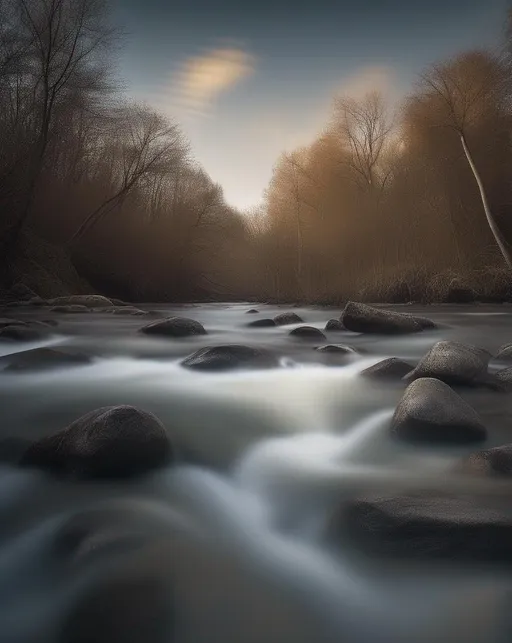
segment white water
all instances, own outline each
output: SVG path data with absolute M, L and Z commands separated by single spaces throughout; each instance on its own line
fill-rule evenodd
M 441 450 L 398 445 L 389 435 L 389 420 L 403 389 L 400 384 L 375 386 L 357 377 L 360 370 L 390 355 L 416 361 L 437 339 L 456 338 L 493 350 L 512 338 L 509 312 L 481 311 L 472 315 L 447 308 L 434 313 L 451 328 L 406 338 L 376 338 L 347 333 L 329 336 L 329 343 L 346 343 L 366 351 L 356 360 L 337 367 L 323 365 L 310 345 L 288 339 L 287 329 L 246 329 L 245 305 L 192 307 L 178 312 L 202 321 L 211 333 L 205 338 L 177 341 L 148 339 L 134 334 L 141 319 L 126 320 L 80 315 L 61 324 L 58 335 L 47 344 L 62 343 L 91 352 L 96 360 L 89 366 L 31 374 L 0 374 L 1 437 L 15 436 L 33 439 L 62 427 L 83 413 L 106 404 L 131 403 L 158 414 L 181 449 L 181 463 L 140 481 L 116 484 L 68 484 L 8 466 L 0 468 L 0 643 L 54 643 L 71 602 L 79 595 L 75 578 L 60 571 L 51 553 L 55 537 L 69 516 L 89 508 L 110 507 L 131 511 L 133 524 L 153 537 L 170 541 L 176 553 L 168 569 L 180 609 L 180 624 L 172 639 L 173 643 L 421 643 L 505 643 L 510 633 L 511 577 L 507 570 L 476 567 L 398 565 L 366 560 L 356 551 L 331 549 L 324 536 L 326 524 L 342 498 L 392 485 L 451 485 L 450 466 L 468 450 L 461 448 Z M 263 345 L 279 355 L 281 368 L 265 371 L 201 374 L 180 368 L 179 359 L 202 345 L 228 342 Z M 499 405 L 487 395 L 475 398 L 491 431 L 490 444 L 502 442 L 511 401 L 500 397 Z M 309 309 L 297 311 L 311 324 L 321 328 L 334 312 Z M 0 346 L 1 355 L 13 354 L 13 347 Z M 266 317 L 278 311 L 269 308 Z

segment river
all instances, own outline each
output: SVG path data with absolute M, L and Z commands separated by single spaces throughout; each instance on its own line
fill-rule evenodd
M 452 465 L 474 447 L 431 448 L 399 444 L 389 436 L 390 417 L 405 388 L 401 382 L 376 384 L 358 376 L 361 370 L 386 357 L 397 356 L 415 363 L 438 339 L 453 339 L 481 346 L 495 354 L 500 345 L 512 341 L 512 306 L 408 306 L 395 309 L 425 315 L 441 325 L 438 330 L 397 337 L 372 336 L 346 332 L 327 333 L 329 342 L 352 345 L 359 353 L 335 366 L 313 348 L 314 344 L 291 338 L 288 333 L 294 326 L 248 329 L 247 322 L 283 312 L 285 307 L 258 304 L 259 315 L 247 315 L 250 303 L 171 306 L 154 304 L 143 308 L 196 319 L 205 325 L 209 335 L 182 339 L 158 338 L 137 334 L 145 318 L 100 314 L 52 315 L 60 322 L 51 338 L 37 343 L 0 343 L 0 358 L 31 347 L 64 345 L 94 356 L 90 365 L 31 373 L 0 373 L 0 438 L 17 437 L 31 440 L 55 432 L 89 410 L 112 404 L 133 404 L 158 415 L 180 450 L 178 463 L 139 480 L 119 483 L 71 483 L 6 464 L 0 466 L 0 642 L 5 643 L 61 643 L 58 632 L 76 588 L 76 575 L 63 573 L 52 552 L 56 534 L 69 517 L 92 508 L 125 507 L 142 530 L 173 541 L 177 554 L 166 561 L 173 590 L 169 597 L 169 613 L 176 613 L 173 643 L 508 643 L 512 624 L 512 573 L 498 566 L 402 563 L 365 558 L 356 548 L 335 548 L 324 539 L 325 527 L 341 498 L 388 485 L 449 486 Z M 279 357 L 280 368 L 202 374 L 179 366 L 179 360 L 199 348 L 226 342 L 265 347 Z M 489 431 L 489 446 L 512 442 L 512 396 L 472 389 L 463 395 L 477 409 Z M 307 324 L 323 329 L 327 320 L 339 316 L 339 310 L 303 307 L 293 309 Z M 23 310 L 8 313 L 24 319 L 34 314 Z

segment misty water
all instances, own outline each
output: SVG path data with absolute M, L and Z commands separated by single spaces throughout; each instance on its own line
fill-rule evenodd
M 343 332 L 327 333 L 329 343 L 345 343 L 361 352 L 338 363 L 312 349 L 317 344 L 288 337 L 292 327 L 247 328 L 247 322 L 287 310 L 262 304 L 259 315 L 246 315 L 252 304 L 150 305 L 164 315 L 189 316 L 203 323 L 209 335 L 183 339 L 155 338 L 137 334 L 145 319 L 95 313 L 61 316 L 54 335 L 44 343 L 1 343 L 0 357 L 43 345 L 67 345 L 95 357 L 90 365 L 24 374 L 0 373 L 0 437 L 36 438 L 56 431 L 89 410 L 106 405 L 133 404 L 156 414 L 166 426 L 179 453 L 178 463 L 139 480 L 115 483 L 71 483 L 6 464 L 0 467 L 0 641 L 7 643 L 53 643 L 81 586 L 76 574 L 64 570 L 54 554 L 56 535 L 71 516 L 95 507 L 127 511 L 140 530 L 170 544 L 171 557 L 165 559 L 173 590 L 169 596 L 169 617 L 174 621 L 172 643 L 430 643 L 506 643 L 512 626 L 512 574 L 506 566 L 388 561 L 365 557 L 357 548 L 338 547 L 325 538 L 327 524 L 342 499 L 373 490 L 420 488 L 444 489 L 471 484 L 450 473 L 453 464 L 474 447 L 431 448 L 397 443 L 389 434 L 390 417 L 404 389 L 403 383 L 372 383 L 358 376 L 361 370 L 386 357 L 396 356 L 415 362 L 439 339 L 453 339 L 482 346 L 495 353 L 499 345 L 512 341 L 512 307 L 450 306 L 397 308 L 424 314 L 440 324 L 442 328 L 412 336 L 386 337 Z M 279 357 L 279 368 L 202 374 L 180 367 L 179 361 L 199 347 L 226 343 L 264 346 Z M 512 442 L 512 401 L 509 395 L 470 389 L 462 394 L 479 412 L 489 430 L 488 446 Z M 317 308 L 294 308 L 307 324 L 321 328 L 340 311 Z M 31 313 L 14 311 L 18 319 Z M 499 494 L 503 483 L 494 483 Z

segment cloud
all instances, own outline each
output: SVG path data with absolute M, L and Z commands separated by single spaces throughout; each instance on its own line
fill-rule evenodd
M 254 71 L 255 63 L 254 58 L 247 52 L 240 48 L 231 48 L 227 47 L 208 50 L 204 54 L 192 57 L 184 61 L 177 74 L 177 83 L 175 101 L 177 105 L 188 112 L 205 114 L 209 112 L 215 100 L 218 96 L 249 76 Z

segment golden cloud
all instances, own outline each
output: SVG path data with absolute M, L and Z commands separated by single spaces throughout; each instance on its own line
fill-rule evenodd
M 188 110 L 202 112 L 208 109 L 212 103 L 219 95 L 247 77 L 254 71 L 254 58 L 244 50 L 236 48 L 220 48 L 211 50 L 204 54 L 187 59 L 183 64 L 178 75 L 178 102 Z

